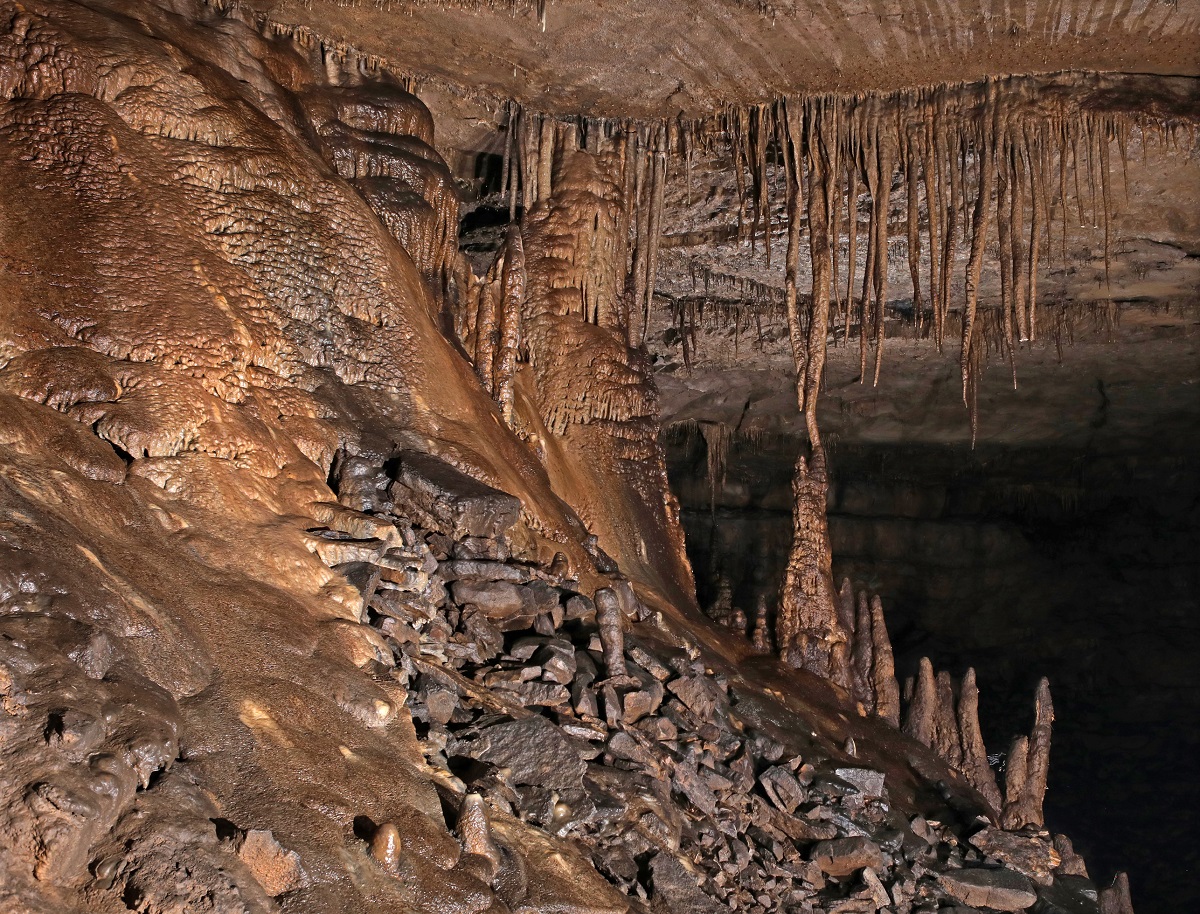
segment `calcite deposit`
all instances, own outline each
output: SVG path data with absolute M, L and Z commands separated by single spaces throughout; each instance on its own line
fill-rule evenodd
M 1090 221 L 1105 282 L 1125 274 L 1116 198 L 1129 187 L 1129 148 L 1188 142 L 1198 115 L 1187 4 L 1135 4 L 1076 19 L 1041 9 L 982 30 L 948 13 L 955 48 L 985 34 L 987 53 L 961 73 L 947 51 L 923 83 L 912 78 L 919 25 L 906 13 L 858 10 L 880 28 L 839 27 L 824 4 L 707 3 L 668 14 L 639 2 L 292 3 L 183 0 L 0 0 L 0 912 L 365 912 L 612 914 L 718 912 L 1132 911 L 1129 878 L 1098 889 L 1070 838 L 1052 828 L 1050 683 L 1039 682 L 1033 727 L 1000 758 L 986 752 L 974 669 L 958 679 L 926 659 L 902 691 L 881 588 L 846 578 L 837 590 L 828 507 L 837 483 L 837 441 L 822 411 L 833 363 L 852 341 L 859 386 L 890 384 L 899 339 L 958 340 L 953 385 L 973 441 L 988 350 L 1017 365 L 1049 328 L 1061 344 L 1071 310 L 1046 294 L 1051 258 Z M 738 328 L 775 315 L 783 381 L 774 393 L 796 425 L 782 498 L 788 541 L 746 543 L 762 573 L 753 603 L 729 583 L 702 613 L 662 433 L 672 345 L 690 372 L 713 313 Z M 698 423 L 714 513 L 752 398 L 737 415 Z M 666 15 L 712 56 L 711 71 L 629 33 Z M 1160 47 L 1135 77 L 1111 36 Z M 1011 76 L 1012 43 L 1046 53 L 1037 75 Z M 842 53 L 858 59 L 841 83 L 812 75 Z M 620 74 L 605 84 L 594 68 L 621 55 Z M 731 278 L 719 264 L 740 257 L 748 275 Z M 760 44 L 765 57 L 749 66 L 735 59 Z M 707 266 L 677 253 L 711 247 Z M 693 198 L 695 169 L 712 192 Z M 882 55 L 868 32 L 897 45 Z

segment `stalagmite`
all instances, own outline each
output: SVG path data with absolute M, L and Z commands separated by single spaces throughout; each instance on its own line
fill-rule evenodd
M 495 355 L 498 342 L 497 317 L 497 308 L 503 303 L 499 300 L 502 293 L 501 286 L 503 271 L 503 253 L 501 252 L 493 263 L 483 283 L 479 286 L 475 328 L 474 362 L 477 374 L 489 394 L 493 393 L 493 384 L 495 364 Z
M 928 658 L 923 657 L 920 661 L 918 674 L 907 717 L 904 723 L 903 732 L 919 742 L 929 747 L 933 747 L 936 733 L 938 696 L 932 664 Z
M 989 765 L 978 717 L 978 693 L 975 670 L 969 667 L 961 682 L 957 708 L 958 726 L 961 741 L 962 755 L 960 769 L 969 782 L 977 789 L 995 812 L 999 813 L 1003 804 L 994 773 Z
M 1074 875 L 1088 878 L 1088 872 L 1084 860 L 1074 849 L 1072 841 L 1066 835 L 1056 834 L 1053 838 L 1053 844 L 1055 851 L 1059 854 L 1060 864 L 1056 869 L 1059 874 L 1066 875 Z
M 962 751 L 955 706 L 955 700 L 952 680 L 948 671 L 943 670 L 937 674 L 935 679 L 936 703 L 934 718 L 934 738 L 932 747 L 952 768 L 959 769 L 962 763 Z
M 1025 760 L 1014 784 L 1013 779 L 1013 760 L 1010 754 L 1009 767 L 1009 777 L 1006 782 L 1006 799 L 1003 815 L 1003 823 L 1005 828 L 1017 828 L 1027 825 L 1041 826 L 1043 822 L 1043 803 L 1047 785 L 1052 724 L 1054 715 L 1048 680 L 1044 678 L 1039 682 L 1035 704 L 1035 723 L 1030 736 L 1026 742 Z
M 769 609 L 766 595 L 759 595 L 757 603 L 752 640 L 755 651 L 761 654 L 772 654 L 773 648 L 769 623 Z
M 782 660 L 795 667 L 802 667 L 820 676 L 828 677 L 837 653 L 844 657 L 847 637 L 838 619 L 832 577 L 828 527 L 826 515 L 827 475 L 823 451 L 814 448 L 811 465 L 803 455 L 798 458 L 793 479 L 793 540 L 784 580 L 776 623 L 776 645 Z
M 892 646 L 885 623 L 882 602 L 879 595 L 871 597 L 871 614 L 873 649 L 873 684 L 875 696 L 875 714 L 895 727 L 899 727 L 900 704 L 899 685 L 896 679 Z
M 734 631 L 740 636 L 746 637 L 748 628 L 748 621 L 744 610 L 739 607 L 734 607 L 728 618 L 727 624 L 730 629 Z
M 624 655 L 624 636 L 622 612 L 617 594 L 610 588 L 603 588 L 596 591 L 594 599 L 596 607 L 596 619 L 602 646 L 605 669 L 609 679 L 617 679 L 627 676 L 627 670 Z
M 843 626 L 848 631 L 853 632 L 852 669 L 852 684 L 853 690 L 869 713 L 876 711 L 876 699 L 874 683 L 874 643 L 868 595 L 862 591 L 858 596 L 856 614 L 854 610 L 854 597 L 852 592 L 849 596 L 853 625 L 848 625 L 843 616 Z M 843 593 L 850 583 L 844 582 Z M 844 596 L 839 593 L 839 604 Z
M 371 856 L 392 874 L 398 875 L 400 867 L 400 836 L 396 825 L 392 823 L 385 823 L 376 829 L 370 841 L 370 850 Z
M 1028 781 L 1029 747 L 1029 738 L 1025 736 L 1018 736 L 1012 742 L 1006 759 L 1004 785 L 1005 802 L 1001 820 L 1002 826 L 1007 829 L 1017 829 L 1023 825 L 1019 812 L 1024 802 Z
M 463 798 L 459 810 L 456 828 L 464 852 L 482 857 L 489 861 L 493 868 L 493 873 L 498 870 L 502 862 L 501 853 L 492 838 L 491 829 L 486 806 L 482 796 L 477 793 L 468 793 Z
M 1099 906 L 1100 914 L 1134 914 L 1131 898 L 1128 877 L 1124 872 L 1117 873 L 1111 886 L 1101 889 L 1099 896 Z

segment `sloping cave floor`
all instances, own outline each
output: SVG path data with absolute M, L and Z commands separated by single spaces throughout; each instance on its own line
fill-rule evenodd
M 1004 753 L 1013 735 L 1028 729 L 1037 678 L 1050 676 L 1057 712 L 1047 808 L 1048 826 L 1071 833 L 1100 881 L 1128 869 L 1139 911 L 1182 911 L 1195 901 L 1200 859 L 1193 837 L 1194 810 L 1200 807 L 1200 743 L 1194 726 L 1200 707 L 1200 480 L 1194 466 L 1200 443 L 1200 393 L 1194 317 L 1130 315 L 1118 346 L 1110 334 L 1093 335 L 1064 350 L 1062 362 L 1045 346 L 1018 364 L 1022 387 L 1012 392 L 1005 365 L 992 364 L 985 379 L 979 443 L 973 450 L 953 379 L 958 366 L 917 343 L 897 342 L 892 385 L 873 390 L 855 383 L 857 352 L 834 351 L 824 412 L 833 435 L 829 508 L 835 579 L 848 577 L 882 596 L 901 678 L 914 674 L 920 656 L 957 676 L 974 665 L 981 688 L 981 718 L 989 753 Z M 666 421 L 685 419 L 666 433 L 672 489 L 679 496 L 701 606 L 712 606 L 724 577 L 736 605 L 752 617 L 759 592 L 775 599 L 791 539 L 790 480 L 798 444 L 787 413 L 787 380 L 697 370 L 660 375 Z M 717 440 L 708 417 L 725 416 L 735 400 L 744 426 L 728 445 L 724 483 L 710 484 L 705 436 Z

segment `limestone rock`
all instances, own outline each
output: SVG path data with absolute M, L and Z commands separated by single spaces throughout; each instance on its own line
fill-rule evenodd
M 522 720 L 499 724 L 485 729 L 479 738 L 469 745 L 468 752 L 472 757 L 509 770 L 511 783 L 533 785 L 562 789 L 581 786 L 586 767 L 578 752 L 562 731 L 544 718 L 536 716 Z
M 433 456 L 414 451 L 403 451 L 400 456 L 399 467 L 388 493 L 399 510 L 427 520 L 427 526 L 458 538 L 468 537 L 491 538 L 502 536 L 517 523 L 522 506 L 519 499 L 486 485 Z
M 824 873 L 831 876 L 848 876 L 865 867 L 875 869 L 883 866 L 883 856 L 879 846 L 866 837 L 850 837 L 817 842 L 810 855 L 810 859 L 817 864 Z
M 952 870 L 940 873 L 938 879 L 946 893 L 956 900 L 970 906 L 989 908 L 999 911 L 1022 911 L 1033 905 L 1038 900 L 1033 884 L 1027 877 L 1007 869 L 970 869 Z

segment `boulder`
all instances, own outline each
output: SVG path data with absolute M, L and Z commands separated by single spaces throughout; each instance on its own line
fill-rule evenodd
M 1026 877 L 1011 870 L 1002 868 L 992 869 L 975 868 L 949 871 L 937 874 L 944 891 L 952 898 L 968 906 L 989 908 L 999 911 L 1022 911 L 1033 905 L 1038 900 L 1033 883 Z
M 541 716 L 533 716 L 526 719 L 498 724 L 485 729 L 479 738 L 467 747 L 470 757 L 510 770 L 509 781 L 516 785 L 532 785 L 557 789 L 580 788 L 586 768 L 585 763 L 568 738 L 559 728 Z
M 389 493 L 398 513 L 410 515 L 422 525 L 458 539 L 470 537 L 489 539 L 503 536 L 518 520 L 521 508 L 519 499 L 486 485 L 433 456 L 413 451 L 403 451 Z
M 531 625 L 537 611 L 537 607 L 527 589 L 520 585 L 502 581 L 486 582 L 460 581 L 451 584 L 451 594 L 454 602 L 460 606 L 473 606 L 493 622 L 514 624 L 506 627 L 510 629 L 521 621 Z

